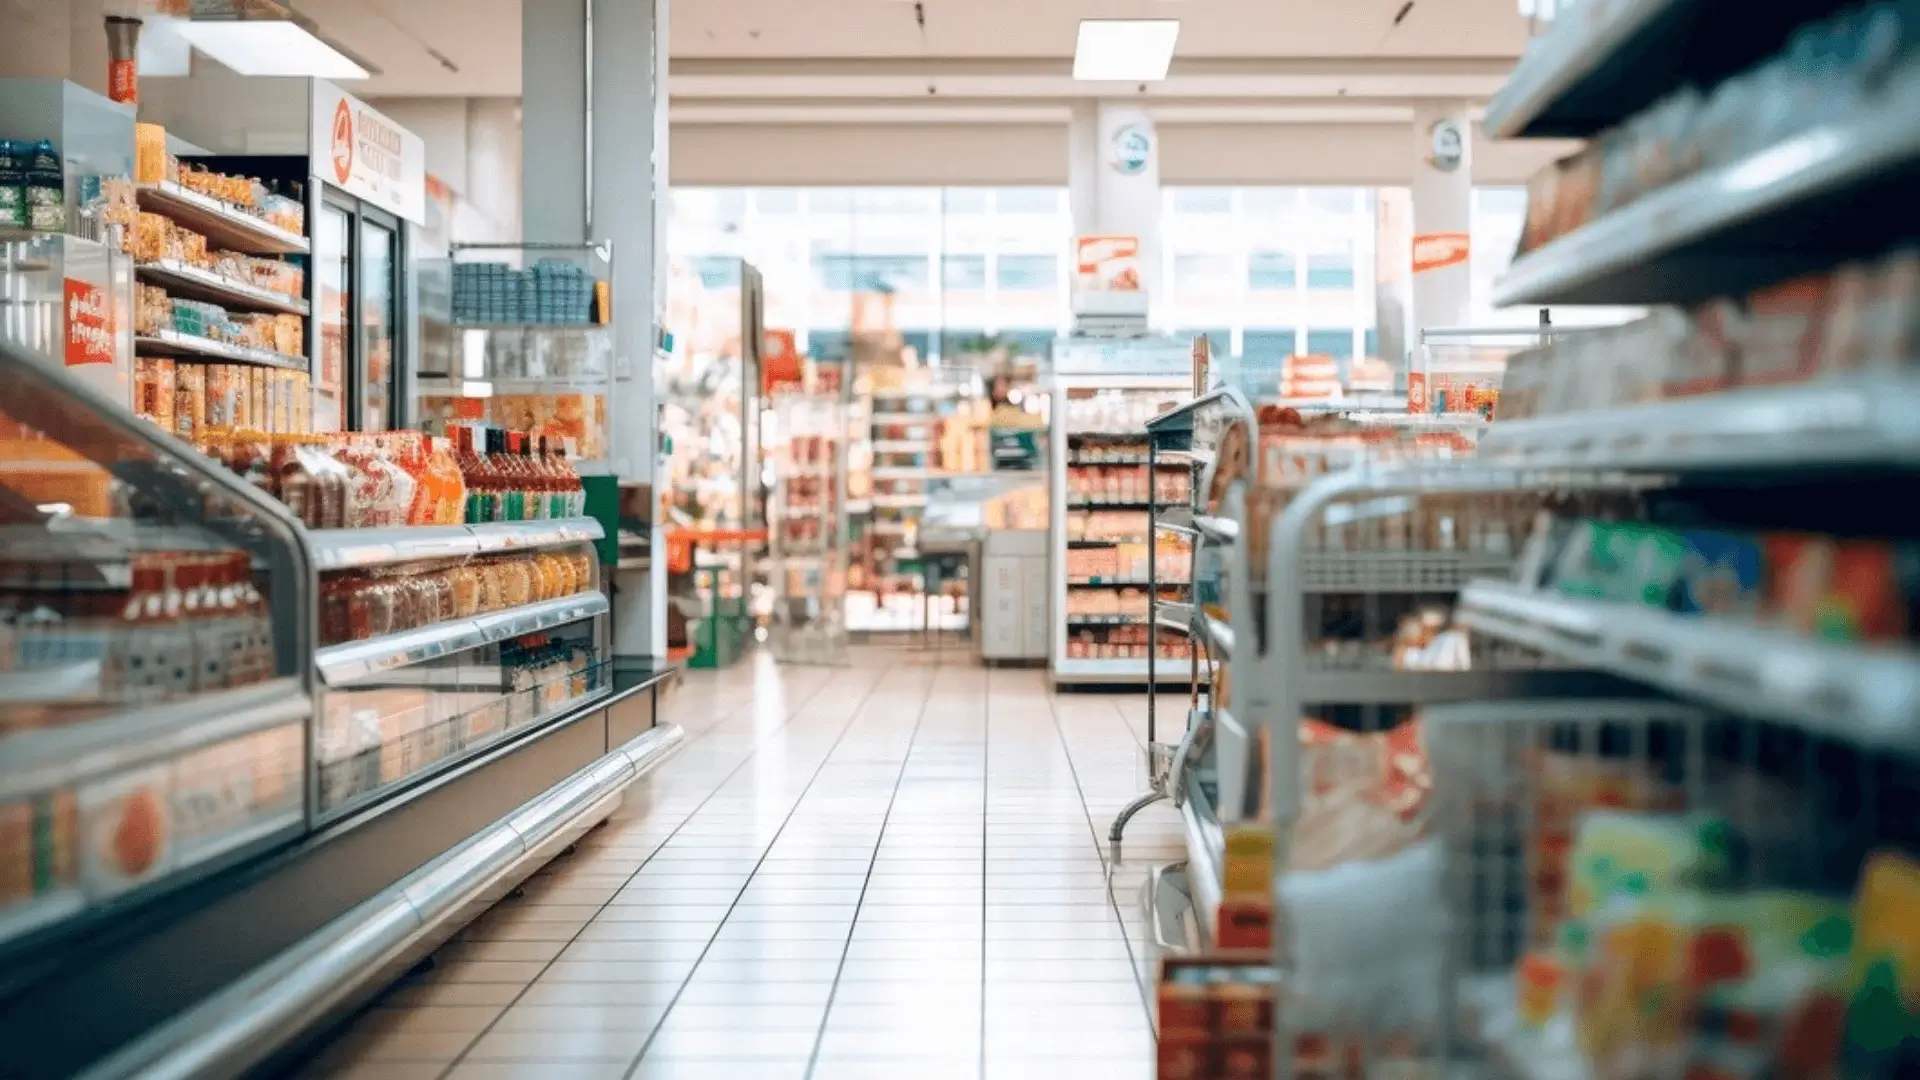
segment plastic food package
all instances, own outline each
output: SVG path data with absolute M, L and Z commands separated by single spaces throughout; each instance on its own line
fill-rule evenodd
M 1420 722 L 1410 721 L 1385 732 L 1358 734 L 1305 718 L 1299 725 L 1301 789 L 1300 806 L 1289 851 L 1290 871 L 1316 870 L 1356 860 L 1379 859 L 1399 852 L 1424 836 L 1427 826 L 1426 800 L 1432 783 Z

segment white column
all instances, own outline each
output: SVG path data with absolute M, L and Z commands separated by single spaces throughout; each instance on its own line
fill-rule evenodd
M 1465 102 L 1429 103 L 1416 108 L 1413 137 L 1414 161 L 1412 191 L 1413 263 L 1412 300 L 1415 337 L 1409 346 L 1418 350 L 1420 330 L 1465 325 L 1470 309 L 1471 274 L 1465 238 L 1470 230 L 1472 188 L 1471 123 Z
M 609 241 L 613 246 L 616 383 L 609 410 L 611 464 L 623 482 L 651 486 L 655 479 L 657 428 L 652 378 L 653 348 L 665 300 L 666 90 L 667 0 L 545 0 L 522 5 L 523 59 L 522 224 L 528 242 Z M 651 573 L 620 581 L 621 602 L 616 605 L 615 651 L 621 655 L 665 655 L 665 552 L 656 511 Z
M 1153 120 L 1144 108 L 1126 103 L 1099 102 L 1075 105 L 1069 125 L 1069 191 L 1076 235 L 1131 235 L 1139 238 L 1142 279 L 1150 299 L 1158 294 L 1161 274 L 1159 145 Z

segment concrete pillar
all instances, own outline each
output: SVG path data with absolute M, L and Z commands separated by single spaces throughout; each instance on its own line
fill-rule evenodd
M 107 89 L 108 52 L 103 20 L 108 13 L 129 14 L 126 4 L 109 5 L 103 0 L 28 0 L 8 8 L 3 18 L 4 30 L 0 32 L 0 77 L 67 79 L 104 96 Z
M 655 481 L 657 429 L 651 367 L 665 287 L 666 89 L 667 0 L 545 0 L 522 5 L 522 225 L 527 242 L 611 241 L 615 270 L 613 322 L 616 346 L 616 385 L 609 407 L 611 466 L 623 483 L 651 486 Z M 665 655 L 665 551 L 656 514 L 651 573 L 620 579 L 613 647 L 620 655 Z
M 1075 106 L 1069 124 L 1069 190 L 1076 235 L 1128 235 L 1138 237 L 1143 284 L 1151 302 L 1161 297 L 1161 208 L 1159 146 L 1154 122 L 1144 108 L 1127 103 L 1103 102 Z
M 1471 277 L 1467 239 L 1470 228 L 1472 195 L 1471 122 L 1465 102 L 1429 103 L 1416 107 L 1413 137 L 1415 158 L 1411 188 L 1413 243 L 1412 297 L 1414 337 L 1410 347 L 1417 349 L 1421 329 L 1464 326 L 1470 310 Z

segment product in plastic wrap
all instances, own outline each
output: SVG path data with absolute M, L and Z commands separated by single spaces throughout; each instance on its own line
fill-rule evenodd
M 1384 732 L 1358 734 L 1305 718 L 1299 724 L 1301 785 L 1298 814 L 1289 851 L 1289 869 L 1296 871 L 1320 869 L 1352 861 L 1382 858 L 1400 852 L 1426 834 L 1427 822 L 1426 802 L 1432 781 L 1421 724 L 1415 719 Z

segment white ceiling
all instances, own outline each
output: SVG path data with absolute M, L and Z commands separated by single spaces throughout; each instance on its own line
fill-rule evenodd
M 1524 43 L 1527 28 L 1513 0 L 1214 0 L 921 0 L 681 0 L 674 0 L 669 16 L 674 96 L 680 98 L 810 98 L 890 100 L 933 97 L 1055 99 L 1086 95 L 1089 89 L 1067 77 L 1080 17 L 1173 16 L 1183 22 L 1171 80 L 1151 90 L 1159 98 L 1237 98 L 1483 96 L 1503 77 Z M 518 96 L 520 0 L 297 0 L 328 34 L 380 66 L 384 74 L 355 90 L 369 96 Z M 444 54 L 459 71 L 447 70 L 430 50 Z

